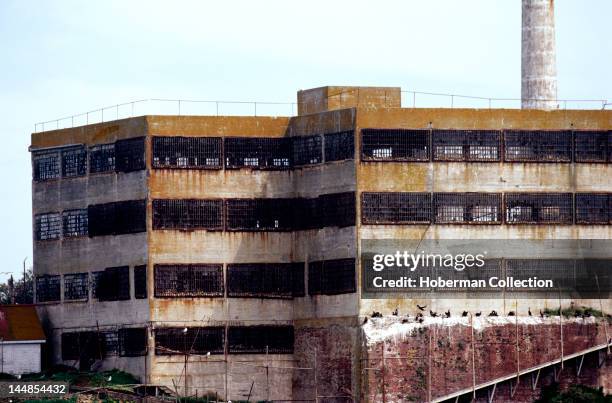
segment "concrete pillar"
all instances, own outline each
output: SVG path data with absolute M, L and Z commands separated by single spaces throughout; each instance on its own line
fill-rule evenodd
M 554 109 L 558 107 L 557 96 L 556 64 L 554 13 L 554 0 L 522 0 L 522 31 L 521 102 L 522 109 Z

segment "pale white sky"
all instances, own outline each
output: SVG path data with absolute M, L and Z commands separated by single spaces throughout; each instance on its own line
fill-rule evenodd
M 367 85 L 400 86 L 405 90 L 414 90 L 516 98 L 520 96 L 520 47 L 521 5 L 519 0 L 321 1 L 136 1 L 48 1 L 0 0 L 0 128 L 3 156 L 0 160 L 0 212 L 3 226 L 0 236 L 0 252 L 4 263 L 1 271 L 20 271 L 23 258 L 32 255 L 31 213 L 31 166 L 27 148 L 34 123 L 90 110 L 103 106 L 144 98 L 294 101 L 296 90 L 325 85 Z M 560 98 L 612 99 L 612 34 L 610 30 L 612 0 L 556 0 L 557 55 Z

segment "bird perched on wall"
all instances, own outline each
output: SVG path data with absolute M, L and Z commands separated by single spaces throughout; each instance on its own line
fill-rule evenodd
M 382 318 L 382 314 L 379 312 L 378 311 L 374 311 L 371 316 L 373 318 Z
M 528 315 L 531 316 L 532 316 L 532 313 L 529 307 L 528 310 Z
M 408 323 L 409 321 L 409 319 L 407 318 L 403 318 L 401 323 L 404 324 Z
M 498 313 L 494 310 L 493 309 L 489 315 L 491 317 L 497 317 L 498 315 Z
M 394 308 L 396 309 L 392 311 L 392 315 L 394 316 L 398 316 L 398 308 Z
M 418 313 L 415 318 L 417 322 L 422 323 L 423 323 L 424 319 L 423 315 L 422 313 Z
M 445 317 L 448 318 L 450 318 L 451 314 L 450 309 L 448 309 L 445 313 Z
M 430 316 L 435 317 L 436 317 L 439 315 L 435 312 L 430 310 Z
M 544 318 L 544 315 L 541 309 L 540 308 L 539 313 L 541 318 Z
M 462 317 L 467 317 L 468 315 L 468 311 L 463 311 L 462 313 Z
M 480 317 L 482 313 L 483 312 L 477 312 L 475 315 L 476 317 Z
M 421 311 L 424 311 L 427 306 L 428 305 L 422 306 L 421 306 L 417 304 L 417 306 L 416 304 L 417 308 Z
M 367 315 L 364 319 L 363 324 L 366 324 L 368 322 L 368 318 Z
M 515 312 L 514 311 L 510 311 L 509 313 L 508 311 L 508 316 L 515 316 Z

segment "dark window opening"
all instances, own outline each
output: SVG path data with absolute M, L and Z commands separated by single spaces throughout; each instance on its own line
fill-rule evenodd
M 576 193 L 575 200 L 576 222 L 578 224 L 608 224 L 612 223 L 612 195 L 608 194 L 598 194 Z
M 426 224 L 431 222 L 431 211 L 432 207 L 431 196 L 429 193 L 362 193 L 361 200 L 362 224 Z
M 134 138 L 122 140 L 118 140 L 115 144 L 115 168 L 117 172 L 129 172 L 146 169 L 145 156 L 145 139 L 143 136 L 138 138 Z
M 331 295 L 347 293 L 353 293 L 356 291 L 355 274 L 355 258 L 346 258 L 348 259 L 327 260 L 323 261 L 309 262 L 308 267 L 308 291 L 309 295 Z
M 145 265 L 134 266 L 134 277 L 135 299 L 143 299 L 147 298 L 147 266 Z
M 115 143 L 110 144 L 106 144 L 96 145 L 89 148 L 89 169 L 90 173 L 115 172 Z
M 32 151 L 33 167 L 33 176 L 35 181 L 43 181 L 51 179 L 55 179 L 60 177 L 60 150 L 46 150 L 42 151 Z
M 135 233 L 146 231 L 146 200 L 132 200 L 130 201 L 125 201 L 94 205 L 88 206 L 88 213 L 89 237 L 108 235 L 113 235 Z
M 36 300 L 39 302 L 44 302 L 61 301 L 61 295 L 60 291 L 61 287 L 60 281 L 61 281 L 60 275 L 44 275 L 36 277 Z
M 224 349 L 225 329 L 222 327 L 191 327 L 187 328 L 157 328 L 155 331 L 155 355 L 192 354 L 198 355 L 215 354 L 224 354 Z
M 105 356 L 113 355 L 117 355 L 119 352 L 118 331 L 103 331 L 100 332 L 102 344 L 104 347 Z
M 296 213 L 294 209 L 299 203 L 292 199 L 229 199 L 225 201 L 226 205 L 226 229 L 232 231 L 289 231 L 293 229 L 294 225 L 294 214 Z
M 130 290 L 129 267 L 127 266 L 118 267 L 106 268 L 99 276 L 96 280 L 96 289 L 95 296 L 101 301 L 111 301 L 130 300 Z
M 87 173 L 87 153 L 84 146 L 76 146 L 62 149 L 61 153 L 62 155 L 62 177 L 73 177 L 82 176 Z
M 544 162 L 570 162 L 572 155 L 572 133 L 569 131 L 550 131 L 534 130 L 530 131 L 522 130 L 510 130 L 504 132 L 505 152 L 505 161 Z
M 105 271 L 98 271 L 94 272 L 91 272 L 90 281 L 90 287 L 92 291 L 92 298 L 98 298 L 98 285 L 100 284 L 100 280 L 104 272 Z
M 242 326 L 238 327 L 229 327 L 228 332 L 228 353 L 251 354 L 256 353 L 263 354 L 267 353 L 274 354 L 292 354 L 294 346 L 294 331 L 293 326 Z
M 429 136 L 431 130 L 385 129 L 361 129 L 361 152 L 363 160 L 384 161 L 429 161 L 430 157 Z
M 324 194 L 319 197 L 319 213 L 322 218 L 322 222 L 320 224 L 320 228 L 333 226 L 340 227 L 354 226 L 356 219 L 356 211 L 355 200 L 356 196 L 354 192 L 344 192 L 346 193 Z
M 291 161 L 292 148 L 290 138 L 265 138 L 255 137 L 251 138 L 245 137 L 233 137 L 229 138 L 224 138 L 225 168 L 277 169 L 288 169 L 292 166 Z
M 61 338 L 61 348 L 62 360 L 67 361 L 80 361 L 80 369 L 88 369 L 95 360 L 103 359 L 106 355 L 105 342 L 102 334 L 95 331 L 81 331 L 79 332 L 72 332 L 62 333 Z
M 354 159 L 355 150 L 354 141 L 354 130 L 335 133 L 327 133 L 324 135 L 325 151 L 325 162 Z
M 196 199 L 182 200 L 169 200 L 153 200 L 153 229 L 183 229 L 187 230 L 194 229 L 223 230 L 223 200 L 200 200 Z
M 154 268 L 155 273 L 155 297 L 222 297 L 224 294 L 222 265 L 218 264 L 156 264 Z
M 35 238 L 37 241 L 52 240 L 58 239 L 61 237 L 62 229 L 62 220 L 60 214 L 55 212 L 49 213 L 39 214 L 35 216 Z
M 501 158 L 501 131 L 454 130 L 432 130 L 432 139 L 433 161 L 499 161 Z
M 64 274 L 64 300 L 73 300 L 88 299 L 88 289 L 89 282 L 88 273 L 78 273 L 74 274 Z
M 612 131 L 574 131 L 575 141 L 575 158 L 576 162 L 603 162 L 612 161 Z
M 123 328 L 118 331 L 119 347 L 119 355 L 121 356 L 130 357 L 146 355 L 147 349 L 147 328 Z
M 304 296 L 304 263 L 246 263 L 242 264 L 229 264 L 227 267 L 227 285 L 229 297 L 283 298 L 291 298 L 295 296 Z
M 79 237 L 88 235 L 88 209 L 79 209 L 77 210 L 70 210 L 62 212 L 63 226 L 63 233 L 65 238 Z
M 302 166 L 321 163 L 322 161 L 322 137 L 318 134 L 313 136 L 297 136 L 291 138 L 293 166 Z
M 523 224 L 573 224 L 573 211 L 572 194 L 566 193 L 506 193 L 505 198 L 506 222 L 510 224 L 516 223 Z
M 466 223 L 483 224 L 501 224 L 502 220 L 502 198 L 501 194 L 484 193 L 434 193 L 433 198 L 434 222 L 440 224 Z
M 153 157 L 153 168 L 174 168 L 197 169 L 222 169 L 222 139 L 218 137 L 152 137 Z

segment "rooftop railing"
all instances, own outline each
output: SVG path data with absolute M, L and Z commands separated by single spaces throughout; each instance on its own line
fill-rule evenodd
M 60 118 L 35 123 L 34 129 L 35 133 L 59 129 L 69 128 L 144 115 L 227 116 L 296 116 L 298 107 L 296 102 L 233 101 L 210 100 L 171 99 L 151 98 L 137 100 L 103 107 L 85 112 Z M 522 100 L 518 98 L 498 98 L 415 91 L 401 91 L 401 108 L 461 108 L 500 109 L 520 109 Z M 582 109 L 599 110 L 612 109 L 612 101 L 601 99 L 564 99 L 546 100 L 538 99 L 538 101 L 550 102 L 556 105 L 558 109 Z M 359 97 L 359 88 L 339 92 L 327 98 L 339 97 L 341 102 L 343 97 Z

